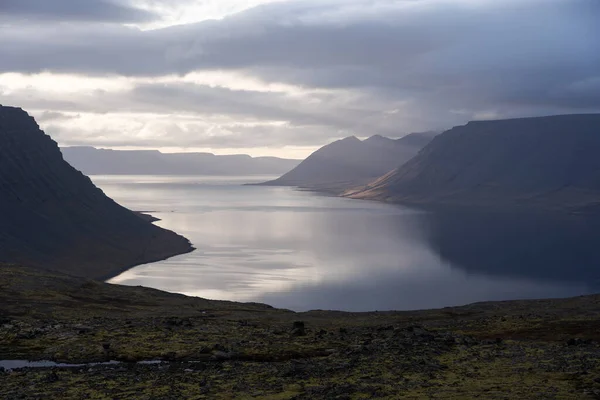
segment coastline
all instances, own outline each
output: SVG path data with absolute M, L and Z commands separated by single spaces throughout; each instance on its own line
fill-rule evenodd
M 300 186 L 266 182 L 258 184 L 245 184 L 249 186 L 286 187 L 301 191 L 310 192 L 321 196 L 336 197 L 360 201 L 374 202 L 405 207 L 433 213 L 453 212 L 460 211 L 468 212 L 474 210 L 478 212 L 506 213 L 549 214 L 558 216 L 589 217 L 600 218 L 600 203 L 592 203 L 574 206 L 561 206 L 554 203 L 501 202 L 493 203 L 476 202 L 472 203 L 456 201 L 441 201 L 410 199 L 396 199 L 376 197 L 354 196 L 356 188 L 348 187 L 342 189 L 333 187 L 325 188 L 313 186 Z
M 93 278 L 93 279 L 107 283 L 107 281 L 116 277 L 127 271 L 139 266 L 167 260 L 174 257 L 194 252 L 196 249 L 188 239 L 181 235 L 169 229 L 162 228 L 165 232 L 165 234 L 174 235 L 177 237 L 185 240 L 187 244 L 187 248 L 182 248 L 178 250 L 168 251 L 163 254 L 161 254 L 143 259 L 138 262 L 121 267 L 108 274 Z M 131 211 L 137 216 L 152 224 L 161 220 L 152 215 L 147 211 Z
M 131 211 L 135 214 L 144 220 L 151 223 L 161 221 L 161 219 L 156 217 L 154 217 L 151 213 L 154 211 Z
M 140 262 L 127 266 L 117 269 L 113 272 L 107 275 L 101 276 L 92 280 L 108 283 L 107 281 L 112 279 L 130 270 L 139 266 L 159 262 L 164 261 L 174 257 L 194 252 L 197 249 L 191 245 L 188 239 L 189 249 L 176 252 L 172 253 L 167 253 L 164 255 L 155 257 L 151 257 Z

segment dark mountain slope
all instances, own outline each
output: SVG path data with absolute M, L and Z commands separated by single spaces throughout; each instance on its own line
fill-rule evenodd
M 397 167 L 412 158 L 434 135 L 433 133 L 420 133 L 408 135 L 396 140 L 387 138 L 377 135 L 362 141 L 353 136 L 329 144 L 316 151 L 291 171 L 276 180 L 266 183 L 266 185 L 283 186 L 296 186 L 306 188 L 334 192 L 340 192 L 351 186 L 365 184 L 375 178 Z
M 141 174 L 164 175 L 279 175 L 298 165 L 300 161 L 273 157 L 258 157 L 254 158 L 247 155 L 229 155 L 219 156 L 209 153 L 162 153 L 156 150 L 148 151 L 142 150 L 126 151 L 103 149 L 97 149 L 93 147 L 66 147 L 61 149 L 66 161 L 84 173 L 90 175 L 101 174 L 128 174 L 132 175 Z
M 155 226 L 112 201 L 86 177 L 64 161 L 56 143 L 41 131 L 33 119 L 22 109 L 0 106 L 0 262 L 11 262 L 57 270 L 86 277 L 99 278 L 113 275 L 133 265 L 157 260 L 192 250 L 191 246 L 185 238 Z
M 491 121 L 471 122 L 464 126 L 456 127 L 438 136 L 414 158 L 404 165 L 363 188 L 346 193 L 351 197 L 389 201 L 428 204 L 498 205 L 507 206 L 524 205 L 541 207 L 579 209 L 600 205 L 600 114 L 587 114 Z

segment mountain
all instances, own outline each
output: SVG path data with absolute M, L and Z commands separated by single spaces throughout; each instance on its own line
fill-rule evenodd
M 94 186 L 91 180 L 65 162 L 56 143 L 41 131 L 34 119 L 20 108 L 0 106 L 0 262 L 14 263 L 50 269 L 90 278 L 101 278 L 115 275 L 133 265 L 155 261 L 193 250 L 188 241 L 175 233 L 162 229 L 117 204 Z
M 90 175 L 137 175 L 141 174 L 164 175 L 278 175 L 290 170 L 299 164 L 300 160 L 283 159 L 274 157 L 260 157 L 254 158 L 247 155 L 227 155 L 219 156 L 209 153 L 162 153 L 156 150 L 141 150 L 127 151 L 103 149 L 99 149 L 92 147 L 63 147 L 61 150 L 66 161 L 84 173 Z
M 274 181 L 264 183 L 264 185 L 281 186 L 296 186 L 304 188 L 334 192 L 341 192 L 349 187 L 364 184 L 394 169 L 411 158 L 436 135 L 428 132 L 411 134 L 399 139 L 392 139 L 377 135 L 362 141 L 353 136 L 329 144 L 321 148 L 312 154 L 295 168 Z
M 600 203 L 600 114 L 584 114 L 503 120 L 470 122 L 464 126 L 456 127 L 439 135 L 414 158 L 402 166 L 360 189 L 349 191 L 345 195 L 356 198 L 420 204 L 449 204 L 499 206 L 532 206 L 540 208 L 595 209 Z

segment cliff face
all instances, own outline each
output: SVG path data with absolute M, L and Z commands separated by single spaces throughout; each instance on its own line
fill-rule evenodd
M 424 146 L 429 142 L 434 135 L 433 133 L 423 133 L 421 134 L 412 134 L 396 140 L 376 135 L 362 141 L 355 137 L 349 137 L 329 144 L 321 148 L 312 154 L 295 168 L 281 177 L 265 184 L 277 186 L 293 186 L 333 192 L 340 192 L 352 186 L 364 184 L 394 169 L 410 159 Z
M 543 208 L 595 209 L 600 203 L 600 114 L 585 114 L 493 121 L 471 122 L 464 126 L 456 127 L 438 136 L 415 157 L 404 165 L 362 188 L 347 193 L 349 197 L 421 204 L 449 204 L 501 206 L 525 205 Z
M 133 265 L 154 261 L 193 250 L 188 241 L 181 236 L 153 225 L 111 200 L 86 177 L 64 161 L 57 144 L 41 131 L 35 121 L 22 109 L 0 106 L 0 262 L 18 263 L 52 269 L 90 278 L 101 278 L 113 275 Z

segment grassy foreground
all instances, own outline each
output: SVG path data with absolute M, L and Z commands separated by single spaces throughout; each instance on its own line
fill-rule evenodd
M 0 371 L 0 398 L 5 399 L 296 399 L 441 398 L 446 399 L 600 399 L 600 295 L 566 299 L 486 303 L 436 310 L 404 312 L 347 313 L 323 311 L 296 313 L 263 305 L 204 300 L 166 293 L 151 289 L 116 286 L 16 266 L 0 265 L 0 360 L 22 359 L 82 363 L 111 360 L 124 361 L 118 365 Z M 143 365 L 135 363 L 144 360 L 165 360 L 163 364 Z

